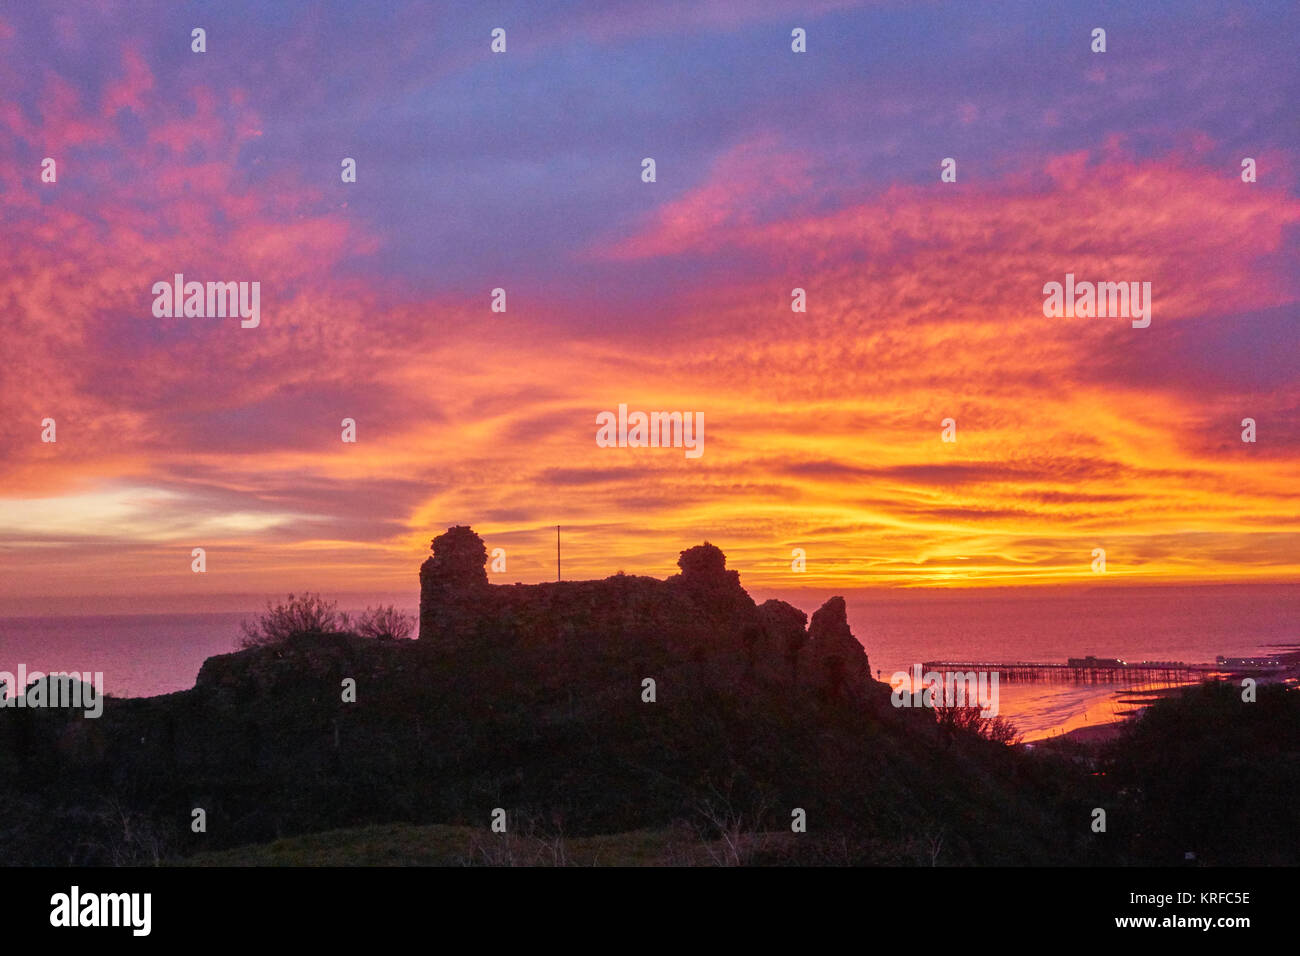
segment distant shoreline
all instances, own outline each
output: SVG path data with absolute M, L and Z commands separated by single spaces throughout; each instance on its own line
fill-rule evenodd
M 1129 705 L 1134 708 L 1119 719 L 1081 726 L 1065 733 L 1037 739 L 1020 746 L 1040 746 L 1064 741 L 1091 747 L 1106 744 L 1116 739 L 1130 722 L 1138 717 L 1149 706 L 1157 700 L 1181 694 L 1206 682 L 1183 684 L 1170 687 L 1132 692 L 1117 698 L 1116 702 Z M 1286 670 L 1265 675 L 1260 683 L 1272 683 L 1300 679 L 1300 645 L 1290 644 L 1271 644 L 1266 647 L 1284 651 L 1278 655 L 1288 664 Z M 1235 680 L 1250 675 L 1245 672 L 1235 672 L 1220 680 Z

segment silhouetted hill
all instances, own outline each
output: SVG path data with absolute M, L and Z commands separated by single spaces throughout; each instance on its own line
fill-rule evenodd
M 192 690 L 157 698 L 106 701 L 103 718 L 89 721 L 64 711 L 5 711 L 0 717 L 0 858 L 7 863 L 139 863 L 346 827 L 399 823 L 487 829 L 494 809 L 504 808 L 512 833 L 591 835 L 643 830 L 698 833 L 702 846 L 715 846 L 719 835 L 773 830 L 789 835 L 749 862 L 957 864 L 1124 861 L 1134 843 L 1098 840 L 1088 827 L 1090 809 L 1106 796 L 1106 779 L 1092 776 L 1096 759 L 1033 755 L 962 734 L 941 734 L 930 711 L 892 708 L 887 687 L 870 679 L 865 651 L 849 630 L 842 600 L 834 597 L 811 617 L 783 601 L 755 606 L 718 549 L 707 544 L 681 553 L 681 573 L 667 580 L 619 575 L 600 581 L 498 587 L 486 583 L 481 542 L 469 529 L 450 529 L 423 568 L 420 640 L 367 639 L 341 633 L 307 635 L 206 660 Z M 806 813 L 807 833 L 790 834 L 794 810 Z M 206 833 L 190 831 L 195 807 L 206 813 Z M 355 682 L 355 702 L 344 701 L 344 682 Z

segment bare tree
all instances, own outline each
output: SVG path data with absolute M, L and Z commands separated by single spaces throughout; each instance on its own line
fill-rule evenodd
M 251 624 L 245 620 L 241 625 L 243 635 L 238 646 L 245 648 L 270 645 L 280 643 L 296 635 L 314 633 L 327 633 L 346 629 L 349 625 L 348 614 L 337 611 L 337 602 L 326 602 L 318 594 L 306 593 L 300 596 L 290 593 L 286 602 L 273 606 L 267 601 L 267 611 Z
M 356 625 L 356 632 L 364 637 L 404 639 L 409 638 L 414 629 L 415 621 L 411 615 L 398 611 L 394 606 L 390 605 L 366 609 L 358 619 Z

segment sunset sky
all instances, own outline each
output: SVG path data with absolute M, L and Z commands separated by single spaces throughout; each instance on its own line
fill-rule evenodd
M 466 523 L 508 554 L 503 583 L 554 577 L 554 525 L 564 525 L 565 577 L 671 573 L 679 550 L 710 539 L 751 587 L 1095 584 L 1091 551 L 1104 547 L 1109 579 L 1145 583 L 1295 580 L 1300 568 L 1300 267 L 1300 77 L 1296 3 L 920 3 L 772 0 L 722 2 L 191 4 L 100 2 L 0 7 L 0 611 L 37 597 L 141 596 L 140 610 L 211 593 L 411 591 L 433 535 Z M 237 318 L 155 318 L 151 287 L 178 272 L 193 280 L 261 282 L 261 327 L 244 330 Z M 1151 282 L 1151 327 L 1116 318 L 1044 318 L 1042 286 L 1071 272 L 1080 280 Z M 596 416 L 623 403 L 633 410 L 703 412 L 704 451 L 596 447 Z M 193 547 L 207 549 L 207 574 L 190 572 Z M 357 159 L 358 182 L 340 182 L 342 158 Z M 1107 53 L 1090 52 L 1092 28 L 1107 29 Z M 957 159 L 957 183 L 939 182 L 944 157 Z M 507 30 L 507 53 L 489 51 L 492 28 Z M 792 288 L 807 289 L 807 314 L 791 312 Z M 56 159 L 58 183 L 41 183 L 42 158 Z M 192 28 L 207 30 L 207 53 L 190 52 Z M 807 29 L 807 53 L 791 52 L 792 28 Z M 341 442 L 341 419 L 356 419 L 357 443 Z M 1241 181 L 1242 158 L 1257 160 L 1258 182 Z M 56 419 L 57 443 L 41 442 L 42 418 Z M 807 572 L 791 572 L 791 549 L 806 550 Z M 655 158 L 657 182 L 641 182 L 642 158 Z M 1244 417 L 1257 420 L 1258 442 L 1241 441 Z M 507 312 L 489 310 L 495 287 L 507 290 Z M 939 440 L 946 417 L 957 421 L 957 442 Z

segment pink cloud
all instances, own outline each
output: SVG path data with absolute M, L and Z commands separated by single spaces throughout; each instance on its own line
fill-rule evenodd
M 887 314 L 917 314 L 908 304 L 954 298 L 935 315 L 957 320 L 1008 308 L 1033 310 L 1043 282 L 1071 271 L 1080 276 L 1125 277 L 1154 282 L 1164 320 L 1219 311 L 1270 307 L 1292 301 L 1283 273 L 1265 279 L 1260 254 L 1276 252 L 1300 218 L 1300 203 L 1278 188 L 1242 184 L 1233 171 L 1194 165 L 1181 153 L 1162 159 L 1134 159 L 1113 139 L 1099 150 L 1053 155 L 1039 166 L 997 181 L 897 186 L 867 198 L 841 196 L 837 211 L 805 213 L 807 157 L 797 150 L 780 150 L 766 140 L 739 146 L 720 159 L 704 183 L 655 211 L 641 231 L 618 242 L 593 246 L 590 256 L 625 261 L 660 257 L 748 255 L 773 265 L 814 261 L 842 296 L 857 288 Z
M 129 49 L 123 52 L 124 72 L 122 77 L 108 85 L 103 94 L 101 104 L 101 114 L 112 117 L 119 109 L 128 108 L 142 115 L 145 110 L 143 95 L 154 88 L 154 77 L 137 49 Z

